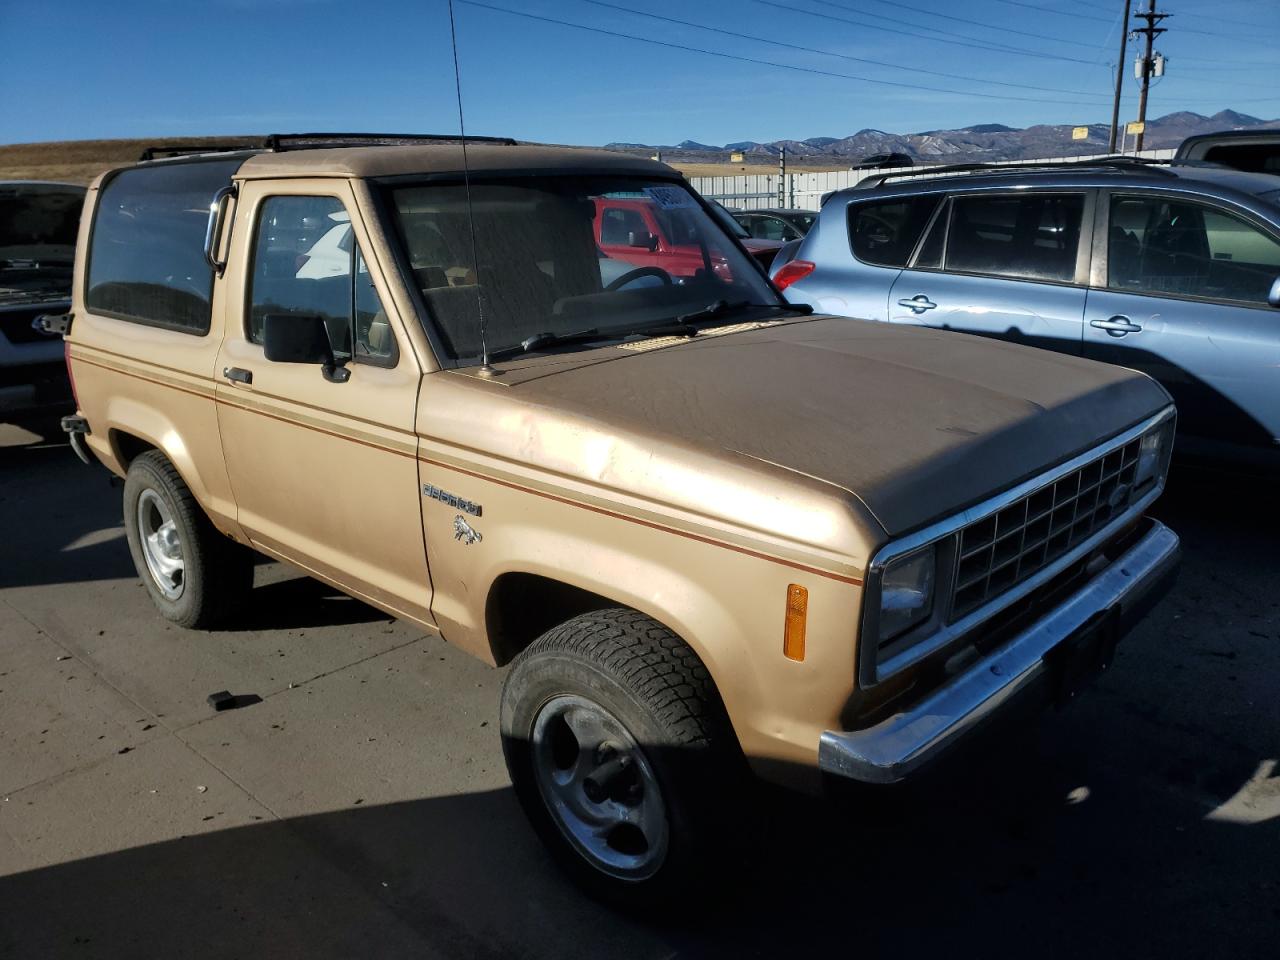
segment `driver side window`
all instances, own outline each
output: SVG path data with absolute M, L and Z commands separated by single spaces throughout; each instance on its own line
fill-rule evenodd
M 335 358 L 341 361 L 371 362 L 379 365 L 393 365 L 397 356 L 393 334 L 352 229 L 349 213 L 337 198 L 316 196 L 278 196 L 266 198 L 260 209 L 250 280 L 247 339 L 261 345 L 265 319 L 270 314 L 316 315 L 323 319 Z
M 601 226 L 601 244 L 627 246 L 631 239 L 631 235 L 647 232 L 647 227 L 643 216 L 637 211 L 628 208 L 608 207 L 603 211 Z
M 1248 222 L 1215 207 L 1156 196 L 1114 196 L 1111 201 L 1108 237 L 1108 287 L 1115 290 L 1158 295 L 1185 296 L 1266 305 L 1268 292 L 1280 272 L 1280 242 Z

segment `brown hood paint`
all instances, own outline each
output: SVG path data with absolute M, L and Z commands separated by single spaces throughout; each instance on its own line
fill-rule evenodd
M 844 488 L 860 499 L 892 537 L 960 510 L 1095 445 L 1167 406 L 1170 398 L 1153 380 L 1132 371 L 1053 353 L 950 332 L 822 316 L 721 337 L 706 336 L 661 349 L 632 353 L 617 349 L 583 352 L 512 370 L 506 384 L 523 400 L 610 422 L 644 435 L 667 435 L 692 446 L 766 462 Z

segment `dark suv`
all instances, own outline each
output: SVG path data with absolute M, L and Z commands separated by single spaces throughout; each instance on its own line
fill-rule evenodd
M 70 404 L 71 398 L 61 339 L 36 327 L 35 320 L 45 314 L 63 314 L 69 310 L 75 247 L 85 187 L 72 184 L 33 181 L 0 181 L 0 421 Z
M 884 174 L 833 195 L 804 241 L 784 247 L 773 265 L 774 280 L 793 302 L 810 304 L 817 310 L 870 320 L 938 327 L 1015 341 L 1128 366 L 1147 372 L 1169 389 L 1177 402 L 1182 449 L 1216 458 L 1280 463 L 1280 404 L 1277 391 L 1280 345 L 1280 177 L 1205 164 L 1157 165 L 1117 159 L 1103 162 L 1018 168 L 976 165 L 935 169 L 928 174 Z

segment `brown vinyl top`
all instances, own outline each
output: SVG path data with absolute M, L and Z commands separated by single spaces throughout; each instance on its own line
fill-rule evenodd
M 310 177 L 366 178 L 439 173 L 461 173 L 463 169 L 462 146 L 456 143 L 438 144 L 350 147 L 290 150 L 255 154 L 246 159 L 236 177 L 247 179 Z M 669 179 L 681 176 L 666 164 L 618 152 L 580 148 L 533 145 L 508 146 L 485 143 L 468 143 L 466 152 L 467 166 L 472 173 L 546 173 L 575 171 L 640 175 Z

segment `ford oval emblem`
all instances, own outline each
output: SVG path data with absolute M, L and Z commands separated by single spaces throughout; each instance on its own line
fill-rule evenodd
M 1108 499 L 1108 504 L 1113 511 L 1126 504 L 1129 498 L 1131 489 L 1130 485 L 1121 483 L 1113 490 Z

